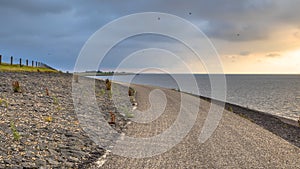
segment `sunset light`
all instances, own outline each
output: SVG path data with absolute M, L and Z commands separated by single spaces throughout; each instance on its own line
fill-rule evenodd
M 116 169 L 154 169 L 267 168 L 274 169 L 278 168 L 295 169 L 300 167 L 300 0 L 0 0 L 0 169 L 29 168 Z

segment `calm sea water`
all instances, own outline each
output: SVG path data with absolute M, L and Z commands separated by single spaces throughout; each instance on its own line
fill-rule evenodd
M 297 120 L 300 115 L 300 75 L 226 75 L 227 95 L 225 101 L 253 109 L 273 114 L 291 119 Z M 196 94 L 196 91 L 191 90 L 193 83 L 186 79 L 186 75 L 173 75 L 151 74 L 143 74 L 135 76 L 127 75 L 108 77 L 117 81 L 124 82 L 157 86 L 176 89 L 181 88 L 179 90 Z M 197 82 L 199 91 L 201 96 L 211 97 L 210 79 L 208 75 L 194 75 Z M 183 86 L 177 84 L 176 79 L 185 82 Z M 106 77 L 99 76 L 95 78 L 106 79 Z M 219 75 L 210 75 L 214 77 Z

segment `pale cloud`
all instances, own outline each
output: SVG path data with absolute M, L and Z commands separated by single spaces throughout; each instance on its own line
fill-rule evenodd
M 251 52 L 249 51 L 243 51 L 239 53 L 241 56 L 247 56 L 251 54 Z
M 298 31 L 294 33 L 294 37 L 298 38 L 299 40 L 300 38 L 300 31 Z

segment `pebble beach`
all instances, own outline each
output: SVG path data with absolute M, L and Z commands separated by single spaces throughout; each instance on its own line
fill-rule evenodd
M 0 154 L 0 168 L 69 168 L 86 168 L 104 154 L 105 150 L 97 146 L 87 135 L 80 126 L 80 123 L 77 118 L 74 108 L 72 97 L 72 81 L 73 75 L 60 73 L 21 73 L 1 72 L 0 75 Z M 97 95 L 97 99 L 100 103 L 101 111 L 109 123 L 109 112 L 114 112 L 116 119 L 116 124 L 112 127 L 119 132 L 123 131 L 128 120 L 118 112 L 111 102 L 108 92 Z M 96 90 L 101 90 L 105 89 L 105 82 L 96 80 Z M 12 82 L 18 81 L 20 88 L 20 92 L 14 92 L 12 88 Z

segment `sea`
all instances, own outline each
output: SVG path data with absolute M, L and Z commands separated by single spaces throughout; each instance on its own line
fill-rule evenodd
M 199 95 L 206 97 L 213 98 L 211 94 L 212 92 L 212 83 L 217 83 L 213 79 L 220 77 L 224 77 L 222 83 L 216 85 L 223 85 L 226 93 L 226 98 L 220 100 L 252 109 L 272 114 L 294 120 L 298 120 L 300 116 L 300 75 L 232 75 L 234 74 L 226 75 L 217 75 L 197 74 L 193 75 L 195 82 L 188 79 L 191 75 L 181 74 L 138 74 L 136 75 L 126 75 L 104 76 L 96 76 L 92 78 L 101 79 L 111 79 L 114 81 L 137 84 L 156 86 L 178 90 Z M 195 90 L 195 84 L 196 86 L 198 90 Z

